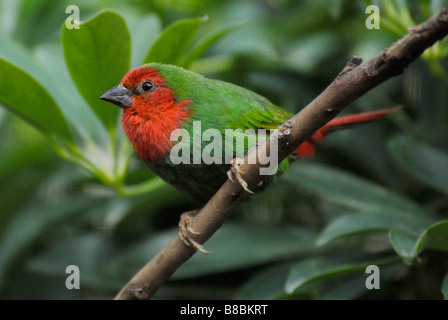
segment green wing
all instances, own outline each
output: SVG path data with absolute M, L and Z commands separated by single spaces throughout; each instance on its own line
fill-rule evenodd
M 208 118 L 216 118 L 216 123 L 229 129 L 240 129 L 244 131 L 248 129 L 274 129 L 292 116 L 289 112 L 273 104 L 265 98 L 253 92 L 238 86 L 217 80 L 207 80 L 207 91 L 210 97 L 214 100 L 205 109 L 200 111 L 208 114 Z
M 240 129 L 245 132 L 248 129 L 274 129 L 293 116 L 289 112 L 273 104 L 265 98 L 253 92 L 235 85 L 220 81 L 214 80 L 210 80 L 209 92 L 213 92 L 212 96 L 216 98 L 215 103 L 218 102 L 210 113 L 214 112 L 214 117 L 217 118 L 217 123 L 223 123 L 227 129 Z M 241 140 L 243 135 L 246 143 L 235 143 L 233 151 L 236 156 L 241 157 L 242 148 L 245 155 L 259 138 L 268 138 L 269 132 L 267 130 L 267 135 L 263 137 L 245 133 L 234 133 L 235 138 Z M 272 176 L 266 176 L 263 180 L 263 185 L 267 185 L 276 177 L 284 172 L 289 167 L 289 159 L 286 159 L 278 165 L 278 171 Z M 208 116 L 213 118 L 212 113 Z

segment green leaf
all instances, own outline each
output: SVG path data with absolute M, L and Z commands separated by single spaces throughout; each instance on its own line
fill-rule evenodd
M 279 53 L 278 49 L 275 45 L 277 42 L 278 38 L 271 33 L 273 27 L 265 24 L 256 18 L 250 22 L 249 19 L 250 11 L 254 10 L 253 6 L 246 8 L 248 14 L 244 15 L 238 15 L 237 18 L 244 19 L 249 22 L 244 27 L 237 30 L 221 41 L 216 47 L 216 51 L 223 55 L 240 56 L 246 56 L 259 61 L 273 61 L 278 62 L 279 58 Z
M 53 138 L 57 138 L 66 142 L 72 142 L 73 138 L 66 121 L 61 111 L 53 98 L 43 86 L 26 72 L 8 61 L 0 58 L 0 102 L 20 117 L 34 126 L 47 135 Z
M 328 281 L 314 281 L 300 287 L 295 293 L 307 290 L 311 287 L 319 288 L 316 299 L 321 300 L 353 300 L 355 299 L 367 291 L 366 286 L 366 279 L 369 275 L 360 271 L 356 273 L 339 276 L 335 278 L 328 279 Z M 383 268 L 381 268 L 381 280 L 383 280 Z
M 2 131 L 9 133 L 1 138 L 0 177 L 0 239 L 4 228 L 10 218 L 16 215 L 19 207 L 28 202 L 39 193 L 41 181 L 49 181 L 49 175 L 53 173 L 57 166 L 56 160 L 57 156 L 51 148 L 48 148 L 48 142 L 44 136 L 39 136 L 34 128 L 21 121 L 11 121 L 12 117 L 8 112 L 1 126 Z M 20 134 L 17 134 L 16 129 L 20 129 Z
M 103 11 L 88 21 L 80 24 L 80 29 L 67 29 L 64 24 L 62 32 L 62 42 L 67 65 L 74 82 L 79 90 L 96 114 L 108 128 L 113 130 L 116 126 L 120 109 L 104 101 L 99 100 L 99 96 L 112 87 L 118 84 L 124 75 L 129 71 L 130 63 L 130 51 L 131 43 L 129 31 L 123 18 L 117 13 L 110 11 Z
M 67 17 L 65 13 L 65 9 L 68 4 L 67 1 L 42 0 L 38 1 L 30 0 L 23 0 L 18 2 L 20 9 L 18 17 L 16 18 L 19 22 L 16 27 L 15 34 L 15 38 L 28 45 L 33 46 L 53 38 L 54 40 L 58 35 L 58 28 L 64 21 Z M 34 32 L 30 32 L 31 29 Z
M 189 260 L 173 275 L 172 279 L 187 279 L 254 266 L 299 255 L 314 249 L 314 235 L 302 230 L 278 227 L 272 228 L 227 222 L 206 244 L 205 249 L 211 251 L 212 255 L 195 255 Z M 159 234 L 133 248 L 127 249 L 125 254 L 117 258 L 109 264 L 112 269 L 129 270 L 130 274 L 137 270 L 156 254 L 177 234 L 177 230 L 171 230 Z
M 314 286 L 318 288 L 317 296 L 316 298 L 320 300 L 346 300 L 359 298 L 364 299 L 387 299 L 388 290 L 368 290 L 366 287 L 366 281 L 370 274 L 365 272 L 356 273 L 333 279 L 323 282 L 312 282 L 311 284 L 303 286 L 297 292 L 301 292 Z M 392 263 L 390 264 L 379 266 L 380 270 L 380 289 L 384 289 L 381 286 L 390 281 L 394 281 L 395 282 L 404 278 L 409 268 L 405 265 L 400 263 Z
M 370 212 L 349 214 L 337 219 L 326 227 L 318 239 L 317 245 L 323 245 L 335 239 L 361 233 L 382 231 L 386 232 L 392 229 L 400 230 L 409 234 L 414 235 L 414 242 L 418 237 L 434 220 L 428 219 L 394 210 L 387 212 Z
M 389 237 L 392 245 L 396 251 L 404 260 L 408 264 L 412 263 L 418 256 L 422 252 L 427 249 L 441 251 L 448 251 L 448 221 L 441 221 L 432 225 L 428 228 L 417 238 L 406 233 L 396 230 L 391 230 Z
M 160 19 L 157 15 L 153 14 L 149 14 L 137 19 L 129 21 L 129 27 L 131 31 L 132 39 L 132 67 L 137 67 L 143 64 L 144 58 L 151 46 L 157 38 L 162 28 L 162 25 Z
M 173 279 L 178 279 L 196 277 L 200 275 L 212 274 L 220 272 L 239 269 L 258 265 L 291 257 L 310 252 L 314 249 L 314 243 L 315 239 L 313 234 L 303 230 L 284 227 L 268 227 L 240 224 L 241 225 L 228 223 L 226 228 L 221 228 L 214 237 L 207 242 L 206 249 L 219 254 L 209 256 L 203 255 L 196 255 L 186 263 L 174 274 Z
M 442 221 L 435 224 L 428 228 L 421 236 L 417 242 L 415 249 L 418 254 L 427 249 L 441 251 L 448 251 L 448 220 Z
M 80 198 L 71 199 L 70 206 L 63 202 L 56 206 L 48 207 L 40 207 L 35 205 L 30 205 L 22 211 L 15 214 L 8 222 L 5 228 L 2 232 L 2 236 L 0 242 L 0 287 L 5 279 L 8 270 L 12 263 L 28 248 L 38 239 L 49 232 L 54 227 L 78 214 L 80 214 L 93 205 L 91 200 L 84 196 Z
M 391 244 L 397 253 L 407 264 L 411 264 L 415 260 L 416 256 L 415 250 L 416 238 L 404 232 L 395 229 L 391 229 L 389 233 L 389 239 Z
M 69 125 L 76 138 L 81 137 L 89 144 L 94 144 L 100 147 L 108 142 L 108 133 L 105 127 L 83 98 L 73 82 L 67 69 L 64 58 L 62 46 L 56 43 L 49 43 L 35 48 L 35 54 L 40 66 L 45 72 L 41 72 L 39 77 L 56 101 L 60 107 L 62 112 L 69 121 Z M 87 157 L 90 150 L 84 149 L 80 140 L 77 140 L 77 145 Z M 62 82 L 64 85 L 64 90 L 60 90 Z M 96 159 L 101 160 L 97 157 Z
M 443 280 L 442 287 L 441 289 L 445 300 L 448 300 L 448 273 L 447 273 L 444 278 Z
M 82 97 L 73 82 L 66 67 L 63 54 L 62 46 L 58 43 L 51 42 L 37 47 L 31 52 L 12 39 L 0 36 L 0 43 L 4 44 L 0 49 L 1 56 L 24 70 L 37 80 L 49 93 L 56 102 L 64 116 L 71 131 L 76 139 L 82 137 L 91 143 L 92 139 L 95 143 L 100 144 L 108 141 L 108 134 L 102 123 Z M 64 90 L 59 86 L 64 83 Z M 78 148 L 80 145 L 77 139 Z
M 330 278 L 334 278 L 353 273 L 360 272 L 370 265 L 376 265 L 378 266 L 391 263 L 397 260 L 395 258 L 382 255 L 373 255 L 365 257 L 360 257 L 346 261 L 324 257 L 312 258 L 302 261 L 301 261 L 292 267 L 285 285 L 285 292 L 292 293 L 304 285 L 314 281 Z
M 448 193 L 448 153 L 444 152 L 433 147 L 417 141 L 413 139 L 404 136 L 402 137 L 394 138 L 389 141 L 388 146 L 390 152 L 394 159 L 408 172 L 423 183 L 436 189 L 442 192 Z
M 342 46 L 340 39 L 330 32 L 323 32 L 321 33 L 317 33 L 303 37 L 298 40 L 289 43 L 288 48 L 285 54 L 284 61 L 285 65 L 290 69 L 305 73 L 310 73 L 314 72 L 337 50 Z
M 280 298 L 286 294 L 284 287 L 288 274 L 288 272 L 291 267 L 291 263 L 284 264 L 277 264 L 258 273 L 238 290 L 234 298 L 237 300 L 263 300 Z
M 164 30 L 153 44 L 146 57 L 144 63 L 156 62 L 177 65 L 193 41 L 201 24 L 209 18 L 204 17 L 202 18 L 188 19 L 175 22 Z
M 422 215 L 426 215 L 426 212 L 414 202 L 395 193 L 379 185 L 346 172 L 317 164 L 310 163 L 304 161 L 294 163 L 288 170 L 282 178 L 329 201 L 348 208 L 361 211 L 369 211 L 389 213 L 392 211 L 400 211 L 407 214 Z
M 119 290 L 122 283 L 119 279 L 120 274 L 110 275 L 105 274 L 103 269 L 106 265 L 108 260 L 117 252 L 116 244 L 111 237 L 106 234 L 94 233 L 88 233 L 86 234 L 76 235 L 55 244 L 45 251 L 41 252 L 27 262 L 27 269 L 34 273 L 38 273 L 53 277 L 61 275 L 67 266 L 74 264 L 80 268 L 82 274 L 80 278 L 81 283 L 81 287 L 94 288 L 102 290 L 106 288 L 112 291 Z
M 18 2 L 14 0 L 2 0 L 4 1 L 0 1 L 0 34 L 10 36 L 14 30 L 15 26 L 15 19 L 11 19 L 11 17 L 16 17 L 18 14 L 19 9 Z
M 202 39 L 202 41 L 195 46 L 181 61 L 179 64 L 181 66 L 188 69 L 194 61 L 200 57 L 215 43 L 228 33 L 241 25 L 241 24 L 232 25 L 224 28 Z

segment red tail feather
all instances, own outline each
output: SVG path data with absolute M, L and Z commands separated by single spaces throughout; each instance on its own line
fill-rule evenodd
M 393 108 L 383 109 L 375 111 L 356 114 L 341 117 L 333 119 L 317 131 L 306 141 L 295 150 L 293 154 L 298 156 L 302 158 L 307 157 L 314 157 L 314 152 L 315 144 L 322 142 L 327 135 L 332 132 L 336 130 L 343 129 L 355 126 L 361 124 L 381 119 L 388 115 L 390 113 L 398 110 L 402 107 L 395 107 Z

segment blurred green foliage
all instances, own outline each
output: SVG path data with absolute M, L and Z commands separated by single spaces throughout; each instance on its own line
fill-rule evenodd
M 367 60 L 405 34 L 408 28 L 430 17 L 448 4 L 445 0 L 314 1 L 272 0 L 174 0 L 132 1 L 1 0 L 0 5 L 0 104 L 0 156 L 0 297 L 4 299 L 88 299 L 111 298 L 139 268 L 176 235 L 179 214 L 198 205 L 157 178 L 136 157 L 118 124 L 119 110 L 96 98 L 119 81 L 131 67 L 154 60 L 183 66 L 197 72 L 241 85 L 261 94 L 290 111 L 297 112 L 327 86 L 354 53 Z M 213 255 L 194 255 L 157 294 L 156 298 L 221 299 L 435 299 L 448 298 L 448 95 L 447 69 L 448 39 L 433 46 L 401 76 L 378 87 L 347 108 L 347 114 L 399 105 L 405 108 L 378 123 L 334 134 L 317 150 L 317 158 L 297 162 L 275 184 L 243 205 L 205 246 Z M 65 289 L 65 267 L 74 264 L 81 269 L 81 290 Z M 377 4 L 381 11 L 381 30 L 367 30 L 365 7 L 370 4 Z M 365 267 L 375 263 L 381 270 L 381 290 L 367 290 Z M 66 6 L 79 5 L 82 23 L 79 30 L 65 28 Z

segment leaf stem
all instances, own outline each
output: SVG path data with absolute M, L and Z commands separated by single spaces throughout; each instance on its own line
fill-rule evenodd
M 136 196 L 151 192 L 160 188 L 167 185 L 166 184 L 161 178 L 155 177 L 151 179 L 142 183 L 135 185 L 129 186 L 121 184 L 114 186 L 115 191 L 120 195 L 123 196 Z

